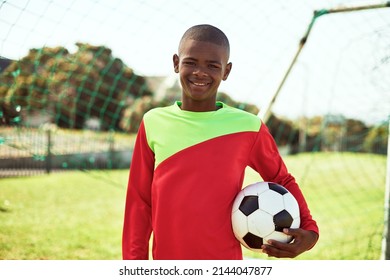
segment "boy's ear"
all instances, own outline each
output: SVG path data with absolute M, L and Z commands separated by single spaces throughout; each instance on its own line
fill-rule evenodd
M 177 54 L 175 54 L 174 53 L 173 58 L 174 72 L 177 73 L 179 73 L 179 58 Z
M 224 81 L 227 80 L 228 77 L 231 71 L 232 67 L 232 63 L 230 61 L 226 66 L 225 72 L 223 78 Z

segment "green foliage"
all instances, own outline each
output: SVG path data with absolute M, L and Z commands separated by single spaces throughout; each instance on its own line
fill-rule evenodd
M 82 129 L 88 119 L 95 118 L 99 120 L 103 130 L 114 129 L 120 129 L 119 124 L 124 108 L 130 107 L 136 98 L 152 95 L 144 77 L 137 75 L 119 59 L 112 56 L 111 50 L 103 46 L 92 46 L 88 44 L 77 43 L 78 51 L 73 54 L 63 47 L 51 48 L 31 49 L 27 56 L 9 65 L 0 77 L 0 102 L 6 123 L 10 123 L 18 113 L 16 109 L 20 105 L 22 118 L 27 120 L 33 116 L 45 114 L 48 122 L 54 123 L 61 127 Z
M 280 118 L 272 114 L 267 123 L 267 125 L 278 146 L 284 146 L 288 145 L 290 148 L 290 153 L 294 154 L 298 152 L 327 151 L 350 152 L 365 152 L 379 154 L 387 154 L 388 122 L 384 122 L 378 125 L 369 126 L 361 121 L 352 119 L 348 119 L 340 115 L 335 116 L 333 115 L 317 116 L 309 118 L 302 118 L 296 121 Z
M 370 152 L 374 152 L 378 153 L 385 154 L 387 153 L 387 149 L 389 133 L 389 124 L 390 123 L 386 122 L 372 128 L 371 128 L 364 141 L 363 145 L 365 149 L 365 151 Z

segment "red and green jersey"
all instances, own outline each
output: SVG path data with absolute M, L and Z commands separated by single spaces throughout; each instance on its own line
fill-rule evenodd
M 242 259 L 241 245 L 234 236 L 231 223 L 231 211 L 233 200 L 242 187 L 246 167 L 248 166 L 259 172 L 263 180 L 278 183 L 286 187 L 295 197 L 300 205 L 301 228 L 318 232 L 318 227 L 313 219 L 303 196 L 293 176 L 289 173 L 267 128 L 257 116 L 221 103 L 222 108 L 216 111 L 206 112 L 193 112 L 180 110 L 180 101 L 171 106 L 154 109 L 145 114 L 138 133 L 131 164 L 125 210 L 122 247 L 124 259 L 147 259 L 149 239 L 153 231 L 153 246 L 152 253 L 154 259 L 223 259 Z

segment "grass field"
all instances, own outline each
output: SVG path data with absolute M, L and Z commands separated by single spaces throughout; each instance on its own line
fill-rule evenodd
M 127 171 L 114 171 L 108 172 L 101 171 L 92 173 L 80 172 L 68 172 L 24 178 L 4 179 L 0 180 L 0 201 L 2 205 L 0 211 L 0 259 L 120 259 L 121 233 L 125 193 L 125 188 L 127 177 Z
M 108 260 L 121 258 L 121 236 L 128 169 L 119 171 L 67 172 L 32 177 L 0 179 L 0 259 L 43 259 L 58 260 L 71 259 Z M 285 157 L 286 164 L 299 182 L 309 204 L 311 210 L 320 227 L 320 240 L 312 250 L 302 255 L 297 259 L 333 260 L 348 259 L 356 260 L 363 259 L 379 259 L 380 255 L 384 216 L 384 194 L 386 163 L 386 157 L 366 154 L 338 154 L 313 153 Z M 248 169 L 244 185 L 261 180 L 252 170 Z M 265 256 L 244 250 L 246 258 L 266 258 Z

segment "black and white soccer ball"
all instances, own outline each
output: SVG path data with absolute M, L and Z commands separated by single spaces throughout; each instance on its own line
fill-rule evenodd
M 283 228 L 299 228 L 300 224 L 300 217 L 299 206 L 293 195 L 284 187 L 278 184 L 270 182 L 257 182 L 242 189 L 237 195 L 234 201 L 232 209 L 232 226 L 235 237 L 247 248 L 253 251 L 261 251 L 261 246 L 270 239 L 276 240 L 281 242 L 288 243 L 292 241 L 292 237 L 283 233 Z

